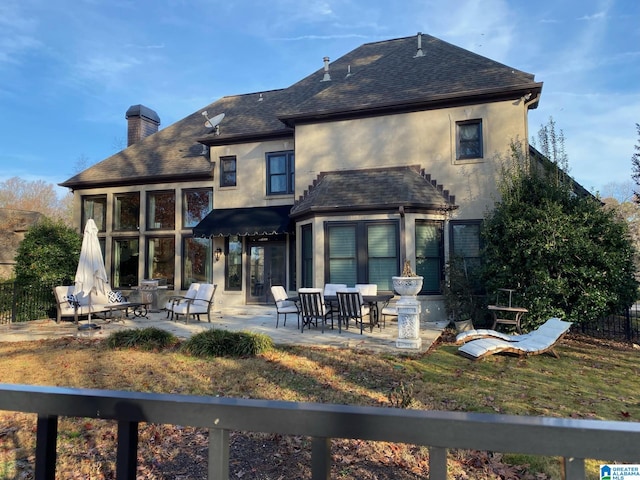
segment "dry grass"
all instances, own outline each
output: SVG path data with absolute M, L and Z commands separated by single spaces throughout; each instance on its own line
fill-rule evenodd
M 102 342 L 72 339 L 0 344 L 2 363 L 0 382 L 121 390 L 379 406 L 407 404 L 412 408 L 633 421 L 640 419 L 640 366 L 637 352 L 628 346 L 568 337 L 558 349 L 560 360 L 545 355 L 522 359 L 497 355 L 475 363 L 456 354 L 456 346 L 444 341 L 422 357 L 401 357 L 333 349 L 279 348 L 253 358 L 196 359 L 179 353 L 177 349 L 158 352 L 135 350 L 109 350 Z M 206 469 L 206 431 L 172 426 L 144 425 L 140 431 L 139 478 L 201 478 Z M 246 479 L 310 478 L 308 439 L 236 433 L 232 436 L 231 457 L 232 476 Z M 333 441 L 334 478 L 384 478 L 415 479 L 428 477 L 428 453 L 422 448 L 356 441 Z M 114 478 L 115 426 L 108 421 L 65 419 L 60 424 L 58 447 L 58 478 Z M 558 473 L 557 460 L 459 451 L 450 454 L 449 470 L 452 478 L 555 478 Z M 0 479 L 32 478 L 35 417 L 5 412 L 0 417 Z

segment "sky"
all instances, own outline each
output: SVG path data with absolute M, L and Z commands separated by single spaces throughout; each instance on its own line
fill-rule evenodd
M 612 183 L 630 183 L 633 149 L 640 141 L 635 125 L 640 122 L 640 2 L 633 0 L 403 0 L 393 2 L 382 0 L 0 0 L 0 182 L 16 176 L 28 181 L 39 180 L 57 184 L 126 147 L 126 109 L 139 103 L 156 110 L 164 128 L 224 96 L 285 88 L 322 67 L 325 55 L 334 60 L 365 43 L 426 33 L 514 68 L 531 73 L 544 84 L 539 107 L 528 115 L 531 136 L 552 118 L 564 135 L 571 176 L 594 194 Z

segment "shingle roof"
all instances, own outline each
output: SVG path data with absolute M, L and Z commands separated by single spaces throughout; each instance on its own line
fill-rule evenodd
M 305 100 L 291 105 L 280 113 L 280 118 L 287 119 L 311 117 L 333 113 L 362 111 L 392 107 L 407 108 L 411 105 L 450 101 L 454 98 L 469 98 L 491 95 L 501 92 L 510 92 L 510 96 L 516 96 L 518 90 L 540 91 L 542 84 L 534 82 L 534 76 L 499 63 L 443 41 L 432 36 L 422 34 L 421 44 L 424 56 L 416 57 L 418 42 L 415 36 L 366 44 L 352 51 L 330 64 L 331 81 L 322 83 L 323 73 L 321 69 L 288 89 L 308 92 Z M 320 83 L 324 88 L 317 89 Z
M 420 171 L 418 165 L 386 168 L 336 171 L 321 173 L 318 178 L 305 194 L 293 206 L 290 215 L 294 218 L 316 213 L 328 214 L 334 212 L 364 210 L 368 211 L 377 210 L 396 210 L 402 207 L 406 210 L 435 211 L 451 210 L 456 208 L 453 197 L 432 182 L 429 176 Z
M 471 103 L 500 98 L 518 98 L 525 93 L 539 94 L 542 84 L 535 82 L 533 75 L 512 68 L 460 48 L 428 35 L 422 35 L 423 57 L 414 58 L 417 48 L 417 36 L 364 44 L 330 64 L 331 81 L 322 81 L 324 74 L 323 68 L 285 89 L 224 97 L 78 174 L 60 185 L 71 187 L 131 183 L 151 183 L 155 181 L 206 178 L 211 177 L 211 163 L 202 153 L 202 144 L 216 145 L 293 135 L 293 128 L 297 122 L 348 116 L 376 115 L 391 110 L 397 111 L 430 108 L 457 103 Z M 207 110 L 210 117 L 225 113 L 217 135 L 204 126 L 203 110 Z

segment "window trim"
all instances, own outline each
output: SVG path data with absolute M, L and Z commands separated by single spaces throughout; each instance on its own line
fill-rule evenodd
M 192 282 L 212 283 L 213 279 L 213 247 L 214 243 L 211 238 L 194 237 L 193 235 L 183 235 L 181 239 L 180 248 L 181 259 L 180 263 L 181 279 L 181 289 L 187 290 Z M 205 279 L 203 280 L 194 279 L 188 281 L 186 274 L 186 269 L 185 269 L 187 257 L 186 253 L 186 243 L 190 240 L 201 240 L 209 242 L 208 246 L 207 257 L 204 261 L 205 269 Z
M 301 245 L 300 251 L 301 263 L 301 272 L 300 287 L 313 287 L 314 271 L 314 263 L 313 265 L 314 254 L 313 224 L 309 223 L 301 225 L 300 231 Z M 309 241 L 308 252 L 305 243 Z
M 483 122 L 482 118 L 476 118 L 462 121 L 456 121 L 455 137 L 456 145 L 456 160 L 461 161 L 466 161 L 482 159 L 484 158 Z M 467 125 L 477 125 L 478 129 L 478 149 L 480 153 L 479 155 L 463 155 L 462 153 L 460 133 L 460 127 L 464 126 Z
M 287 151 L 269 152 L 265 154 L 266 160 L 266 194 L 269 196 L 284 195 L 291 195 L 295 193 L 295 153 L 292 149 Z M 285 173 L 287 186 L 285 191 L 281 191 L 271 192 L 271 179 L 273 175 L 283 175 L 281 174 L 271 174 L 271 159 L 275 157 L 279 157 L 281 156 L 285 156 Z
M 221 188 L 236 187 L 237 185 L 237 157 L 234 155 L 227 156 L 223 156 L 219 157 L 220 167 L 219 173 L 220 177 L 219 184 Z M 228 162 L 233 162 L 233 183 L 225 181 L 225 172 L 224 165 Z
M 243 238 L 240 236 L 232 236 L 237 237 L 237 241 L 240 243 L 240 247 L 239 280 L 239 284 L 236 286 L 230 286 L 229 279 L 230 272 L 229 267 L 229 261 L 232 257 L 230 254 L 230 244 L 231 236 L 227 236 L 229 237 L 225 237 L 225 249 L 224 247 L 225 255 L 225 291 L 242 291 L 243 281 L 243 254 L 244 250 L 243 245 Z
M 324 236 L 325 240 L 324 257 L 324 273 L 325 283 L 330 283 L 330 252 L 329 231 L 331 227 L 340 227 L 351 226 L 355 227 L 355 235 L 356 283 L 370 283 L 370 275 L 369 268 L 370 258 L 368 250 L 368 227 L 374 225 L 391 225 L 395 231 L 396 245 L 396 270 L 395 275 L 399 275 L 400 269 L 400 224 L 399 220 L 385 219 L 377 220 L 332 221 L 324 221 Z M 389 283 L 390 287 L 388 290 L 378 289 L 382 292 L 390 292 L 393 290 L 391 286 L 391 278 L 389 278 Z
M 477 225 L 478 227 L 478 256 L 463 256 L 466 258 L 475 258 L 480 259 L 483 246 L 482 235 L 482 228 L 483 220 L 479 219 L 471 219 L 469 220 L 453 220 L 449 222 L 449 256 L 461 256 L 455 253 L 454 234 L 454 227 L 457 225 L 470 225 L 468 226 Z
M 146 229 L 150 231 L 167 230 L 175 230 L 176 221 L 176 195 L 175 190 L 156 190 L 152 191 L 146 191 Z M 165 226 L 155 227 L 155 223 L 151 217 L 151 213 L 152 197 L 159 194 L 170 195 L 173 199 L 173 221 L 171 226 Z
M 115 193 L 113 199 L 113 231 L 122 232 L 132 232 L 139 231 L 140 227 L 140 219 L 141 207 L 140 192 L 122 192 L 120 193 Z M 137 202 L 136 226 L 133 228 L 122 228 L 119 224 L 123 223 L 119 220 L 122 216 L 119 213 L 119 199 L 124 197 L 130 197 L 132 198 L 137 197 Z
M 186 188 L 182 189 L 181 193 L 182 197 L 181 199 L 182 205 L 181 218 L 181 226 L 182 230 L 191 229 L 194 227 L 213 210 L 214 196 L 213 189 L 210 187 L 203 187 L 199 188 Z M 187 221 L 188 215 L 187 216 L 188 203 L 187 198 L 188 194 L 195 192 L 204 192 L 206 191 L 209 195 L 209 210 L 205 213 L 201 219 L 197 221 L 192 225 L 187 225 Z
M 151 250 L 150 245 L 152 241 L 159 240 L 168 240 L 172 243 L 173 247 L 173 253 L 172 257 L 175 259 L 176 248 L 175 241 L 175 236 L 161 235 L 149 235 L 145 237 L 145 250 L 146 254 L 144 271 L 146 278 L 160 278 L 156 276 L 151 274 L 151 268 L 152 260 L 150 257 Z M 167 286 L 173 288 L 176 279 L 175 268 L 175 261 L 172 267 L 172 278 L 167 280 Z
M 82 218 L 82 227 L 84 228 L 89 218 L 93 218 L 100 232 L 106 232 L 107 222 L 107 197 L 106 193 L 101 195 L 88 195 L 82 196 L 81 206 L 82 212 L 81 214 Z M 87 216 L 86 203 L 91 201 L 95 206 L 96 200 L 103 200 L 103 202 L 99 202 L 103 205 L 103 209 L 100 221 L 96 220 L 95 212 L 95 208 L 92 216 Z
M 132 255 L 139 259 L 141 243 L 140 241 L 140 237 L 136 236 L 121 236 L 111 238 L 112 245 L 111 276 L 113 288 L 130 288 L 139 285 L 140 281 L 139 269 L 140 265 L 139 261 L 136 262 L 135 284 L 132 283 L 122 284 L 122 272 L 120 271 L 116 274 L 117 270 L 116 266 L 116 262 L 118 259 L 118 251 L 117 244 L 124 241 L 137 243 L 137 252 L 132 252 Z M 119 264 L 121 265 L 122 261 L 120 260 Z
M 440 239 L 438 247 L 439 253 L 438 260 L 439 258 L 439 270 L 438 274 L 439 282 L 437 290 L 427 290 L 424 282 L 420 294 L 423 295 L 438 295 L 442 293 L 442 282 L 444 281 L 445 271 L 445 255 L 444 251 L 445 241 L 444 237 L 445 227 L 445 223 L 443 220 L 427 219 L 416 219 L 414 227 L 414 249 L 416 253 L 416 271 L 417 269 L 417 263 L 419 258 L 437 258 L 435 257 L 418 257 L 418 246 L 417 241 L 418 225 L 433 225 L 440 230 Z

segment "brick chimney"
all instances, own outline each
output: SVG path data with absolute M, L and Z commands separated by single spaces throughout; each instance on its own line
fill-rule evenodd
M 142 105 L 133 105 L 126 111 L 126 118 L 128 122 L 128 135 L 127 146 L 130 146 L 148 136 L 157 132 L 160 124 L 160 119 L 155 111 Z

